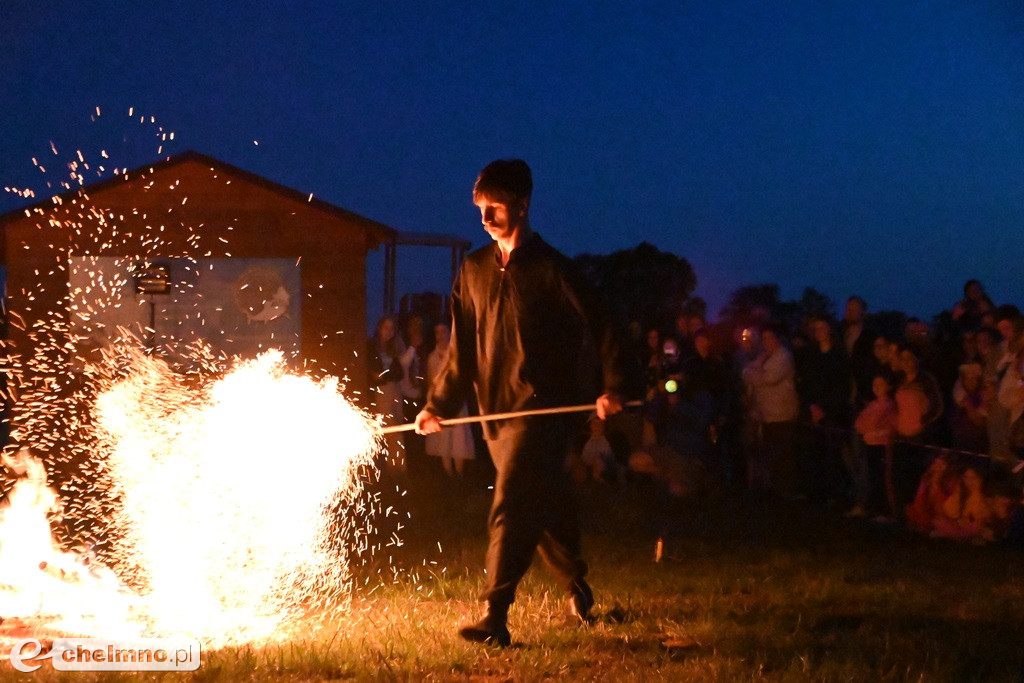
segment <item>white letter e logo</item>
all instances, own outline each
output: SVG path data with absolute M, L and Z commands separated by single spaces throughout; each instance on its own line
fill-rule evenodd
M 18 640 L 12 647 L 10 654 L 10 660 L 15 669 L 26 673 L 35 671 L 40 668 L 40 664 L 30 666 L 23 663 L 23 659 L 31 660 L 36 658 L 42 650 L 41 642 L 34 638 Z M 21 652 L 25 646 L 31 644 L 35 648 L 29 653 Z M 43 660 L 53 657 L 52 651 L 38 658 Z

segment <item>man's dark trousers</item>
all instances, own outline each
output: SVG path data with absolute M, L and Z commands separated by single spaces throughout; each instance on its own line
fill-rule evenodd
M 521 429 L 487 442 L 496 470 L 494 499 L 489 519 L 489 544 L 486 561 L 488 583 L 482 598 L 500 609 L 513 603 L 517 585 L 530 566 L 536 549 L 561 587 L 568 591 L 586 575 L 587 567 L 581 558 L 581 544 L 578 517 L 570 479 L 565 464 L 570 431 L 575 421 L 559 416 L 533 418 Z

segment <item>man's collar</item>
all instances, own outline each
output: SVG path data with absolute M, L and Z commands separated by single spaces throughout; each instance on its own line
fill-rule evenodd
M 540 236 L 536 231 L 531 230 L 529 235 L 523 240 L 521 244 L 512 251 L 509 256 L 509 263 L 521 252 L 527 252 L 544 243 Z M 502 259 L 500 247 L 496 241 L 493 246 L 494 252 L 494 259 L 500 268 Z

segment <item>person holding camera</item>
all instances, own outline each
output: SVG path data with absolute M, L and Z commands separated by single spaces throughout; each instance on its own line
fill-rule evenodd
M 761 331 L 761 353 L 743 369 L 742 375 L 744 382 L 751 388 L 756 410 L 760 418 L 762 427 L 762 443 L 771 480 L 770 488 L 785 498 L 794 498 L 797 494 L 797 473 L 795 463 L 795 439 L 800 405 L 795 382 L 795 368 L 792 353 L 783 345 L 780 329 L 770 325 Z

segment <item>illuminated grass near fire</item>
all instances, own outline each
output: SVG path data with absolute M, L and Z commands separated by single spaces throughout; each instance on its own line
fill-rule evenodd
M 327 513 L 334 501 L 349 506 L 361 493 L 361 474 L 371 467 L 378 440 L 376 422 L 351 405 L 339 392 L 336 379 L 317 381 L 287 372 L 280 353 L 272 352 L 239 364 L 225 376 L 196 387 L 183 385 L 163 363 L 135 352 L 127 374 L 98 393 L 95 416 L 101 442 L 119 501 L 117 519 L 124 532 L 124 546 L 114 553 L 121 562 L 134 567 L 130 583 L 143 586 L 145 611 L 157 633 L 188 632 L 212 642 L 252 641 L 282 633 L 284 621 L 311 601 L 337 605 L 349 582 L 347 555 L 332 542 L 345 522 Z

